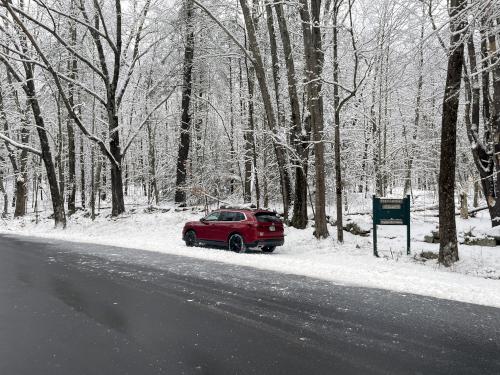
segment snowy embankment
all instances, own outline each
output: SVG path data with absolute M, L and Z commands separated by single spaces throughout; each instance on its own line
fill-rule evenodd
M 93 222 L 79 212 L 70 219 L 66 230 L 54 229 L 52 220 L 44 219 L 37 225 L 31 217 L 20 220 L 0 221 L 0 233 L 18 234 L 88 243 L 95 243 L 148 250 L 246 266 L 330 280 L 337 283 L 387 289 L 403 293 L 411 293 L 485 305 L 500 307 L 500 247 L 460 246 L 460 262 L 450 269 L 439 266 L 435 260 L 423 260 L 417 255 L 424 251 L 438 252 L 438 245 L 421 242 L 423 237 L 435 228 L 437 219 L 431 216 L 414 216 L 412 227 L 412 256 L 406 256 L 404 227 L 379 227 L 379 250 L 381 258 L 372 257 L 372 237 L 361 237 L 346 233 L 346 244 L 338 245 L 333 238 L 319 241 L 313 238 L 313 229 L 299 230 L 286 228 L 286 244 L 271 254 L 256 252 L 238 254 L 222 250 L 203 248 L 187 248 L 180 237 L 184 221 L 200 218 L 201 214 L 193 211 L 176 212 L 172 209 L 168 212 L 144 213 L 141 207 L 136 212 L 113 220 L 102 215 Z M 467 221 L 459 221 L 459 227 L 464 231 L 474 227 L 490 227 L 486 218 L 475 218 Z M 352 217 L 362 226 L 370 226 L 370 215 Z M 329 232 L 335 233 L 333 226 Z

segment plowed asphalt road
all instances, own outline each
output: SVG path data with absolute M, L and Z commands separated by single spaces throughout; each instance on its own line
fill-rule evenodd
M 500 309 L 374 289 L 342 285 L 314 279 L 183 257 L 123 248 L 0 235 L 0 375 L 151 374 L 424 374 L 500 374 Z M 272 256 L 264 253 L 240 256 Z

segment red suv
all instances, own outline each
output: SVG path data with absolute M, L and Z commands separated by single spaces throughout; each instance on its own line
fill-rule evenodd
M 183 232 L 183 239 L 187 246 L 203 245 L 224 246 L 228 246 L 230 250 L 241 253 L 245 252 L 249 248 L 261 248 L 263 252 L 269 253 L 274 251 L 276 247 L 284 245 L 284 229 L 283 224 L 275 212 L 257 209 L 233 209 L 225 208 L 211 212 L 210 214 L 198 221 L 187 222 L 184 227 Z

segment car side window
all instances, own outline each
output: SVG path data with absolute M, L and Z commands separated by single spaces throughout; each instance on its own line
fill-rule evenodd
M 222 221 L 232 221 L 230 222 L 242 221 L 246 218 L 245 217 L 242 213 L 238 212 L 222 212 L 219 220 Z
M 219 221 L 220 212 L 213 212 L 204 218 L 204 220 L 209 221 Z
M 221 221 L 234 221 L 235 213 L 231 212 L 222 212 L 221 215 Z

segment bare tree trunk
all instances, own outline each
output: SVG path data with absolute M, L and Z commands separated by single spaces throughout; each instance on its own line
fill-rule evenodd
M 67 199 L 68 215 L 71 216 L 76 210 L 76 192 L 77 188 L 76 183 L 76 153 L 75 134 L 73 121 L 71 115 L 69 114 L 66 122 L 68 142 L 68 192 Z M 75 86 L 73 82 L 76 81 L 77 69 L 77 60 L 72 54 L 68 62 L 68 68 L 70 80 L 68 84 L 68 100 L 72 108 L 75 108 Z M 74 21 L 70 21 L 70 43 L 72 47 L 76 46 L 77 31 Z M 73 11 L 74 2 L 73 0 L 71 2 L 71 8 Z
M 95 185 L 100 181 L 97 177 L 101 173 L 97 174 L 96 171 L 96 164 L 95 145 L 91 144 L 91 153 L 90 157 L 91 163 L 90 179 L 91 178 L 90 184 L 91 186 L 90 197 L 90 201 L 91 219 L 95 221 L 96 214 L 95 209 L 96 211 L 96 195 L 99 190 Z M 93 98 L 92 105 L 92 133 L 95 134 L 96 112 L 96 100 L 97 99 Z M 98 166 L 100 162 L 100 157 L 98 154 L 97 159 Z M 95 82 L 93 78 L 93 85 L 95 88 Z
M 39 139 L 41 150 L 41 155 L 45 166 L 47 178 L 51 194 L 55 225 L 57 227 L 66 227 L 66 218 L 64 208 L 64 202 L 58 184 L 56 171 L 52 157 L 52 155 L 44 120 L 42 116 L 35 85 L 34 67 L 33 63 L 23 62 L 23 67 L 25 75 L 24 80 L 20 77 L 14 68 L 9 64 L 7 60 L 3 59 L 2 60 L 6 68 L 16 79 L 23 89 L 26 95 L 28 104 L 31 108 Z M 21 49 L 24 54 L 28 54 L 26 42 L 26 38 L 20 34 L 21 40 Z M 3 5 L 7 7 L 11 15 L 16 19 L 16 23 L 20 24 L 20 20 L 7 3 L 3 0 Z M 26 157 L 21 162 L 27 162 Z M 19 5 L 23 8 L 23 2 Z M 28 35 L 25 30 L 23 34 Z
M 278 112 L 277 116 L 278 126 L 285 127 L 285 116 L 280 94 L 280 73 L 277 49 L 276 34 L 275 30 L 273 13 L 271 3 L 266 4 L 267 23 L 270 45 L 272 68 L 276 106 Z M 283 206 L 283 217 L 285 222 L 288 223 L 289 209 L 291 202 L 291 190 L 290 175 L 288 165 L 284 159 L 285 163 L 283 173 L 283 182 L 284 186 L 282 186 Z M 283 149 L 283 156 L 286 160 L 286 151 Z
M 339 74 L 338 37 L 338 19 L 339 5 L 337 1 L 334 1 L 333 18 L 333 44 L 332 48 L 333 52 L 333 61 L 334 103 L 334 132 L 335 136 L 334 143 L 335 165 L 335 173 L 336 207 L 337 242 L 343 243 L 343 222 L 342 197 L 343 187 L 342 176 L 341 153 L 340 126 L 341 126 L 340 115 L 340 111 Z
M 489 51 L 492 82 L 493 92 L 491 104 L 491 108 L 485 108 L 485 112 L 491 112 L 491 119 L 490 128 L 493 135 L 493 144 L 495 172 L 494 182 L 495 198 L 495 204 L 490 209 L 491 222 L 493 227 L 500 226 L 500 156 L 500 70 L 500 61 L 498 43 L 500 43 L 500 33 L 498 30 L 500 26 L 500 18 L 496 18 L 496 26 L 493 19 L 490 20 L 489 45 Z M 488 102 L 487 97 L 483 97 L 483 102 Z
M 456 151 L 456 127 L 458 114 L 459 96 L 464 58 L 464 48 L 461 39 L 465 25 L 465 21 L 455 18 L 465 7 L 468 2 L 464 0 L 451 0 L 449 9 L 451 34 L 450 41 L 450 53 L 448 61 L 447 77 L 443 102 L 441 137 L 441 152 L 439 182 L 439 226 L 440 238 L 439 263 L 449 266 L 459 260 L 455 216 L 455 204 L 454 200 L 455 186 Z
M 421 103 L 422 99 L 423 83 L 424 50 L 423 49 L 425 26 L 425 4 L 422 4 L 423 10 L 422 21 L 420 33 L 419 55 L 418 66 L 418 71 L 419 73 L 417 87 L 417 93 L 415 111 L 414 128 L 412 134 L 412 140 L 408 152 L 408 156 L 407 167 L 403 192 L 404 198 L 412 189 L 412 172 L 415 150 L 415 145 L 417 140 L 418 130 L 420 125 Z
M 184 56 L 184 70 L 183 77 L 182 100 L 181 106 L 182 110 L 180 132 L 180 140 L 178 152 L 176 175 L 176 182 L 175 203 L 186 203 L 186 169 L 188 160 L 190 144 L 191 115 L 189 111 L 190 107 L 192 87 L 192 75 L 194 52 L 193 1 L 187 0 L 186 5 L 186 42 Z
M 248 120 L 247 125 L 244 130 L 243 138 L 244 142 L 244 203 L 250 203 L 252 199 L 252 191 L 251 187 L 252 179 L 252 174 L 253 156 L 252 151 L 255 147 L 254 146 L 255 141 L 253 134 L 254 123 L 253 112 L 253 95 L 254 89 L 253 74 L 254 76 L 253 67 L 247 65 L 247 58 L 245 57 L 248 87 Z M 244 103 L 242 95 L 243 89 L 243 84 L 241 60 L 239 62 L 240 110 L 242 122 L 244 115 Z M 259 204 L 260 192 L 257 194 L 258 186 L 257 170 L 255 170 L 256 181 L 256 199 Z
M 80 136 L 80 181 L 81 193 L 80 191 L 81 197 L 81 206 L 84 210 L 86 207 L 86 186 L 85 165 L 84 143 L 84 137 Z
M 90 196 L 90 201 L 91 219 L 95 221 L 96 214 L 95 216 L 96 204 L 96 192 L 98 192 L 98 189 L 96 187 L 96 177 L 95 156 L 95 152 L 93 148 L 92 147 L 91 154 L 91 167 L 90 176 L 91 180 L 90 183 L 91 187 Z
M 465 73 L 464 77 L 466 102 L 465 107 L 465 123 L 474 161 L 479 174 L 483 192 L 488 206 L 492 227 L 500 224 L 497 218 L 500 217 L 500 200 L 498 199 L 499 183 L 497 172 L 499 168 L 497 153 L 500 148 L 499 129 L 492 124 L 494 119 L 492 115 L 495 111 L 495 105 L 491 105 L 489 69 L 489 64 L 495 64 L 494 57 L 495 46 L 490 44 L 490 50 L 493 54 L 490 62 L 486 45 L 488 38 L 488 23 L 482 19 L 481 32 L 481 52 L 480 56 L 482 61 L 481 71 L 479 73 L 475 46 L 471 35 L 467 43 L 468 58 L 470 67 L 470 77 L 464 66 Z M 480 138 L 479 130 L 481 111 L 481 93 L 483 105 L 482 110 L 484 129 L 482 142 Z M 477 204 L 478 193 L 475 192 L 474 199 Z M 482 90 L 479 76 L 481 76 Z M 477 181 L 474 188 L 477 189 Z
M 122 167 L 122 158 L 119 133 L 118 129 L 119 125 L 118 118 L 116 114 L 116 109 L 108 108 L 108 117 L 110 136 L 110 151 L 115 161 L 110 165 L 111 169 L 112 214 L 112 216 L 117 216 L 125 212 L 125 208 L 123 190 L 123 179 L 121 165 Z
M 5 218 L 8 214 L 8 196 L 6 190 L 4 186 L 4 172 L 3 168 L 0 168 L 0 192 L 3 196 L 3 207 L 1 217 Z M 0 163 L 4 163 L 5 162 L 2 156 L 0 154 Z
M 8 142 L 4 142 L 13 170 L 16 179 L 15 184 L 14 200 L 15 202 L 14 217 L 21 217 L 25 215 L 27 203 L 27 183 L 28 175 L 27 171 L 28 161 L 28 153 L 25 149 L 20 151 L 19 162 L 16 157 L 16 153 Z M 28 144 L 29 138 L 28 120 L 25 111 L 22 110 L 17 93 L 14 91 L 14 97 L 18 111 L 21 116 L 21 144 Z M 0 89 L 0 118 L 4 124 L 3 129 L 6 134 L 9 134 L 9 124 L 5 110 L 3 94 Z M 11 78 L 7 78 L 10 85 L 12 82 Z M 11 77 L 9 73 L 7 77 Z
M 290 185 L 288 181 L 289 177 L 286 168 L 286 154 L 283 146 L 278 143 L 275 138 L 277 134 L 277 122 L 268 86 L 262 57 L 257 39 L 254 21 L 252 14 L 246 0 L 240 0 L 240 4 L 243 12 L 250 50 L 252 53 L 255 72 L 259 86 L 266 114 L 267 124 L 273 135 L 273 145 L 278 165 L 282 195 L 284 201 L 289 194 L 287 190 Z
M 234 158 L 235 160 L 236 154 L 234 144 L 234 136 L 235 120 L 234 111 L 233 92 L 234 94 L 233 85 L 233 77 L 232 60 L 230 57 L 229 62 L 229 81 L 230 117 L 230 126 L 229 139 L 230 145 L 229 170 L 231 175 L 230 184 L 230 191 L 232 195 L 234 193 L 235 185 L 235 180 L 233 176 L 236 174 L 235 167 Z
M 27 81 L 26 84 L 27 89 L 26 94 L 32 110 L 39 137 L 42 156 L 46 171 L 47 179 L 49 183 L 54 214 L 54 219 L 56 227 L 66 227 L 66 218 L 64 208 L 64 202 L 60 192 L 55 168 L 48 138 L 38 101 L 35 88 L 34 79 L 31 68 L 25 68 Z
M 159 203 L 159 193 L 157 181 L 156 168 L 156 162 L 155 131 L 153 126 L 150 122 L 147 126 L 148 144 L 149 173 L 150 177 L 149 190 L 150 191 L 149 195 L 154 197 L 155 203 L 157 206 Z
M 375 66 L 371 91 L 371 97 L 370 116 L 369 116 L 371 125 L 372 151 L 373 167 L 374 171 L 373 175 L 374 179 L 374 184 L 373 188 L 377 196 L 382 196 L 382 194 L 379 181 L 380 177 L 380 172 L 381 167 L 380 162 L 379 141 L 379 137 L 378 135 L 380 132 L 377 122 L 375 107 L 376 103 L 376 91 L 377 83 L 380 78 L 379 76 L 380 64 L 381 56 L 376 56 Z
M 327 238 L 329 234 L 327 226 L 326 213 L 326 189 L 323 134 L 323 97 L 321 91 L 321 79 L 324 57 L 322 49 L 322 33 L 320 27 L 320 20 L 321 0 L 311 0 L 311 12 L 309 12 L 307 0 L 300 0 L 301 7 L 300 12 L 304 41 L 304 50 L 306 57 L 307 75 L 306 73 L 307 87 L 307 102 L 310 114 L 312 137 L 314 144 L 315 170 L 316 191 L 315 198 L 315 236 L 318 238 Z
M 57 152 L 55 156 L 55 167 L 56 165 L 59 181 L 59 187 L 60 193 L 64 201 L 65 193 L 65 173 L 64 162 L 65 158 L 63 156 L 64 146 L 65 138 L 64 140 L 63 125 L 61 107 L 60 103 L 61 99 L 59 93 L 56 98 L 57 113 L 57 117 L 58 131 L 56 140 Z
M 467 198 L 467 194 L 464 190 L 464 192 L 460 193 L 460 217 L 463 219 L 468 219 L 469 217 L 468 205 Z
M 480 190 L 479 183 L 476 181 L 474 181 L 474 192 L 473 203 L 473 207 L 475 208 L 479 207 L 479 198 Z
M 306 228 L 308 220 L 307 213 L 307 174 L 308 144 L 310 131 L 303 133 L 299 100 L 298 95 L 297 82 L 292 48 L 287 24 L 282 2 L 275 0 L 275 8 L 282 41 L 284 57 L 287 69 L 287 79 L 291 113 L 291 124 L 292 122 L 291 134 L 292 142 L 297 154 L 297 160 L 294 161 L 295 165 L 295 195 L 291 225 L 298 229 L 302 229 Z

